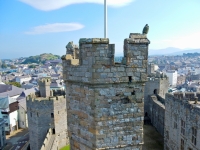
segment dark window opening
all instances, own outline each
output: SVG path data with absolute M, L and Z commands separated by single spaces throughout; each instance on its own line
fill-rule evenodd
M 131 92 L 132 95 L 135 95 L 135 90 L 132 91 L 134 92 Z
M 129 76 L 129 83 L 133 82 L 132 81 L 132 76 Z
M 31 118 L 32 117 L 32 113 L 30 113 Z
M 52 112 L 51 114 L 51 118 L 54 118 L 54 114 Z
M 130 99 L 128 97 L 121 99 L 121 100 L 123 104 L 127 104 L 130 103 Z
M 147 111 L 146 113 L 145 111 L 145 117 L 149 116 L 148 115 Z
M 52 132 L 54 135 L 55 133 L 55 129 L 53 127 Z
M 154 94 L 157 95 L 157 89 L 154 89 Z

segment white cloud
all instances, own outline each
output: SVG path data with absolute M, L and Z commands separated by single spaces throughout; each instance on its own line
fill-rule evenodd
M 31 29 L 33 30 L 26 32 L 24 33 L 29 34 L 41 34 L 50 33 L 61 32 L 65 32 L 77 30 L 82 29 L 84 26 L 82 24 L 76 23 L 52 23 L 54 24 L 49 24 L 37 26 Z
M 25 3 L 37 9 L 45 11 L 49 11 L 58 9 L 72 4 L 85 3 L 92 3 L 103 4 L 104 2 L 104 0 L 18 0 Z M 119 7 L 127 5 L 132 2 L 136 0 L 107 0 L 107 2 L 108 6 Z
M 200 44 L 199 40 L 200 34 L 200 30 L 199 32 L 191 33 L 191 34 L 179 37 L 177 36 L 178 37 L 173 37 L 169 39 L 165 39 L 155 40 L 151 42 L 152 46 L 150 47 L 157 49 L 169 47 L 174 47 L 182 49 L 185 49 L 190 48 L 195 49 L 200 48 Z

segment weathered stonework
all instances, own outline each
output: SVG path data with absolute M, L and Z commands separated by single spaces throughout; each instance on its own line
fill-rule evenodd
M 164 137 L 164 131 L 165 115 L 165 99 L 164 99 L 158 95 L 152 95 L 150 96 L 149 97 L 149 108 L 148 117 L 149 117 L 152 124 L 160 134 Z
M 145 112 L 149 113 L 149 99 L 148 97 L 154 94 L 157 95 L 158 95 L 163 98 L 165 98 L 165 95 L 168 91 L 169 82 L 168 78 L 163 76 L 163 75 L 158 72 L 155 76 L 149 77 L 148 76 L 148 80 L 145 84 L 145 94 L 144 96 L 145 104 L 144 108 Z
M 39 81 L 40 88 L 40 95 L 39 93 L 35 95 L 29 95 L 27 98 L 27 110 L 29 129 L 30 146 L 31 150 L 40 150 L 43 144 L 46 147 L 42 149 L 51 150 L 59 149 L 62 147 L 69 144 L 69 141 L 67 131 L 67 122 L 66 103 L 65 92 L 63 91 L 50 91 L 50 82 L 51 82 L 49 78 L 46 78 Z M 53 134 L 48 137 L 52 137 L 51 143 L 48 143 L 48 145 L 45 145 L 44 144 L 44 142 L 48 132 Z M 49 130 L 50 129 L 53 131 L 49 132 Z
M 165 150 L 176 150 L 180 149 L 195 150 L 199 150 L 200 146 L 200 141 L 199 143 L 200 137 L 200 104 L 198 100 L 199 99 L 195 97 L 195 93 L 174 93 L 174 95 L 168 94 L 166 94 L 165 108 L 165 130 L 164 134 Z
M 137 150 L 141 150 L 143 142 L 143 131 L 144 99 L 143 101 L 144 93 L 144 84 L 147 80 L 147 69 L 148 47 L 149 41 L 146 37 L 146 35 L 136 34 L 130 34 L 130 38 L 124 39 L 124 56 L 122 64 L 115 64 L 114 59 L 114 53 L 115 51 L 114 44 L 109 44 L 109 39 L 102 39 L 98 38 L 88 39 L 80 39 L 79 44 L 79 65 L 72 65 L 72 60 L 68 59 L 63 59 L 63 74 L 66 85 L 67 115 L 68 128 L 71 150 L 92 150 L 96 149 Z
M 158 71 L 155 75 L 151 74 L 151 77 L 148 77 L 148 80 L 145 85 L 144 100 L 144 105 L 145 119 L 146 123 L 150 118 L 150 121 L 152 124 L 162 136 L 164 136 L 164 132 L 165 108 L 165 95 L 168 91 L 169 81 L 167 77 L 165 77 L 161 72 L 161 75 Z

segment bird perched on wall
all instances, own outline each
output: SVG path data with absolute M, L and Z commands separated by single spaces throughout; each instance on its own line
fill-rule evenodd
M 147 23 L 143 29 L 143 34 L 148 34 L 149 28 L 148 24 Z

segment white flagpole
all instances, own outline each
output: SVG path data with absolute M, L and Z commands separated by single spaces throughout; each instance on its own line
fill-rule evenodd
M 107 38 L 107 5 L 106 0 L 104 0 L 104 38 Z

